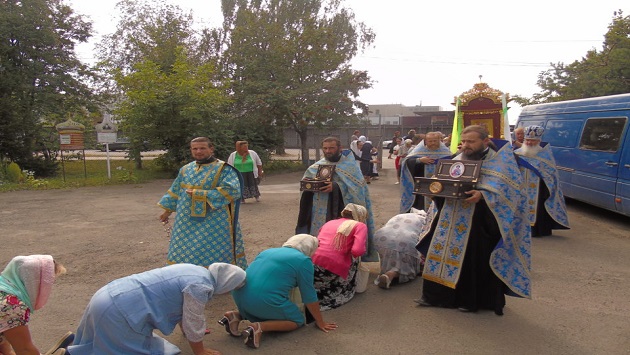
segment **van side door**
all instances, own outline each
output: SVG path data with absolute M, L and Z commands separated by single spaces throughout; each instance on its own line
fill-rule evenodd
M 630 216 L 630 124 L 627 124 L 626 127 L 623 141 L 621 147 L 621 156 L 619 164 L 617 187 L 616 191 L 617 197 L 617 210 L 625 215 Z
M 617 210 L 616 201 L 617 179 L 620 168 L 621 150 L 625 131 L 628 121 L 627 117 L 591 117 L 586 120 L 583 128 L 578 147 L 578 163 L 572 177 L 573 192 L 577 199 L 612 210 Z

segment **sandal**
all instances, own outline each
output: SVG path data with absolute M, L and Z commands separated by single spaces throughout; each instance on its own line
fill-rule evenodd
M 241 320 L 240 313 L 231 311 L 230 312 L 226 312 L 224 317 L 219 320 L 218 323 L 224 326 L 226 331 L 231 335 L 235 337 L 241 336 L 241 333 L 239 333 L 238 328 Z
M 44 355 L 63 354 L 66 352 L 58 352 L 60 349 L 65 351 L 66 348 L 70 345 L 72 345 L 75 337 L 74 333 L 69 331 L 60 338 L 57 343 L 50 348 Z
M 261 326 L 259 322 L 255 322 L 257 323 L 253 323 L 244 330 L 242 334 L 245 338 L 244 342 L 247 346 L 255 349 L 259 348 L 260 339 L 262 332 Z

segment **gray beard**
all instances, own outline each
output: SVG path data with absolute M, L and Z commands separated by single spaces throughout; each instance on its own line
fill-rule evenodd
M 540 145 L 532 146 L 523 145 L 521 148 L 521 152 L 523 156 L 530 157 L 534 157 L 540 153 L 543 149 Z

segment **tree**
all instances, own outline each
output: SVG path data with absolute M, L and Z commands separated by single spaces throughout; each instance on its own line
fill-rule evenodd
M 32 170 L 39 176 L 46 176 L 56 173 L 56 147 L 51 144 L 51 128 L 70 114 L 81 113 L 91 98 L 91 92 L 85 83 L 93 75 L 77 58 L 74 49 L 76 43 L 87 41 L 91 34 L 91 25 L 60 0 L 5 0 L 0 3 L 0 105 L 0 158 L 7 158 L 17 163 L 24 169 Z
M 181 47 L 176 53 L 175 59 L 169 71 L 164 71 L 160 65 L 148 59 L 135 65 L 132 72 L 126 75 L 121 72 L 116 76 L 116 81 L 125 94 L 125 98 L 115 112 L 122 120 L 123 128 L 131 138 L 133 144 L 135 139 L 149 138 L 160 141 L 168 151 L 167 156 L 170 168 L 179 167 L 188 155 L 188 142 L 196 135 L 207 135 L 220 147 L 227 145 L 231 146 L 232 142 L 224 142 L 225 132 L 224 125 L 226 121 L 223 117 L 221 109 L 226 100 L 221 89 L 216 88 L 212 79 L 214 68 L 212 64 L 194 65 Z M 224 153 L 219 148 L 217 154 Z M 140 146 L 141 140 L 134 143 Z
M 178 48 L 193 49 L 196 41 L 194 35 L 192 14 L 183 12 L 178 6 L 168 4 L 163 1 L 151 1 L 121 0 L 116 6 L 120 14 L 120 18 L 115 32 L 104 36 L 102 41 L 97 45 L 98 57 L 101 61 L 100 66 L 111 71 L 115 70 L 127 74 L 133 70 L 134 65 L 147 60 L 157 64 L 161 70 L 167 72 L 171 70 L 178 54 Z
M 589 50 L 582 59 L 567 65 L 561 63 L 551 64 L 552 68 L 539 74 L 537 84 L 543 91 L 528 98 L 517 96 L 514 100 L 522 105 L 546 102 L 550 102 L 626 93 L 630 92 L 630 16 L 624 16 L 621 10 L 616 12 L 605 36 L 605 40 L 601 52 L 595 49 Z
M 361 23 L 355 21 L 354 14 L 349 10 L 341 7 L 339 0 L 239 0 L 222 3 L 222 9 L 224 18 L 223 29 L 209 33 L 206 43 L 217 51 L 223 51 L 221 73 L 230 80 L 230 87 L 234 102 L 233 116 L 241 126 L 260 127 L 292 128 L 300 136 L 303 162 L 308 162 L 307 127 L 338 126 L 355 121 L 358 117 L 354 110 L 367 111 L 367 106 L 357 99 L 360 90 L 371 87 L 371 81 L 366 72 L 353 70 L 348 63 L 358 52 L 373 42 L 374 34 Z
M 117 107 L 114 111 L 125 133 L 131 140 L 130 156 L 135 160 L 137 169 L 142 167 L 140 151 L 145 140 L 168 149 L 169 166 L 174 166 L 184 159 L 188 142 L 193 137 L 200 134 L 199 129 L 206 123 L 216 120 L 217 116 L 208 112 L 217 110 L 208 106 L 217 103 L 213 66 L 199 59 L 196 48 L 197 42 L 193 28 L 193 19 L 191 13 L 184 13 L 180 7 L 160 2 L 124 0 L 116 4 L 121 16 L 116 31 L 106 36 L 98 46 L 99 65 L 107 74 L 109 92 Z M 213 97 L 207 102 L 200 102 L 206 94 Z M 189 92 L 194 86 L 199 92 Z

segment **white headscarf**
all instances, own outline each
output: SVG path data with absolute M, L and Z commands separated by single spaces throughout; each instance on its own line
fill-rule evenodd
M 212 277 L 215 281 L 214 290 L 214 294 L 221 294 L 226 293 L 238 287 L 245 281 L 246 275 L 245 271 L 239 267 L 231 264 L 223 263 L 214 263 L 207 267 Z
M 282 246 L 285 247 L 290 247 L 296 249 L 300 251 L 307 256 L 310 257 L 313 255 L 318 246 L 319 242 L 317 238 L 311 235 L 307 234 L 299 234 L 293 236 L 286 241 Z
M 360 141 L 365 143 L 367 140 L 366 136 L 363 136 L 363 135 L 359 137 L 359 141 Z
M 362 153 L 360 149 L 358 147 L 358 143 L 357 145 L 358 140 L 353 140 L 350 145 L 350 149 L 352 150 L 354 154 L 360 157 L 361 157 L 361 153 Z

